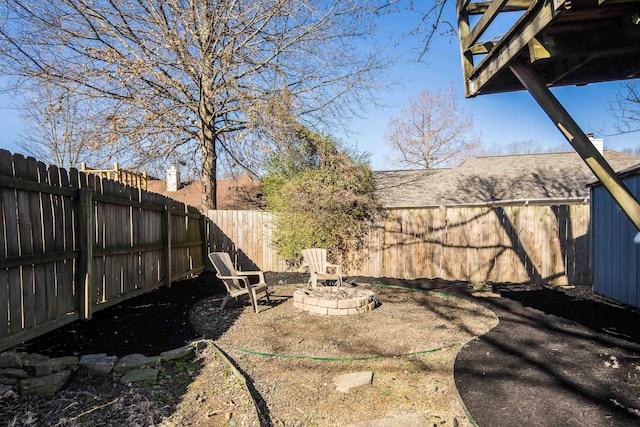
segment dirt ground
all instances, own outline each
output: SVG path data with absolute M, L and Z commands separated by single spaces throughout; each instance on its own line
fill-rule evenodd
M 223 291 L 210 275 L 158 291 L 96 314 L 94 320 L 70 325 L 20 347 L 21 351 L 37 352 L 51 356 L 104 352 L 120 356 L 136 352 L 151 355 L 196 338 L 211 339 L 248 378 L 248 389 L 237 380 L 210 345 L 189 362 L 166 364 L 158 384 L 133 387 L 119 384 L 116 378 L 99 379 L 76 374 L 65 390 L 52 398 L 24 397 L 0 401 L 0 417 L 11 425 L 201 425 L 342 426 L 400 414 L 419 413 L 432 425 L 469 425 L 454 384 L 453 365 L 456 354 L 466 342 L 496 326 L 497 319 L 491 311 L 469 301 L 435 292 L 418 292 L 389 287 L 372 287 L 381 305 L 371 312 L 349 316 L 320 316 L 301 312 L 293 307 L 292 294 L 306 276 L 269 274 L 266 279 L 273 287 L 272 306 L 262 305 L 260 314 L 255 315 L 246 301 L 231 304 L 224 310 L 219 309 Z M 373 371 L 373 384 L 347 393 L 337 392 L 333 380 L 337 375 L 360 371 Z
M 102 379 L 75 374 L 65 389 L 52 397 L 13 397 L 0 400 L 0 425 L 19 426 L 329 426 L 368 425 L 373 419 L 409 413 L 422 414 L 426 426 L 457 426 L 566 425 L 623 426 L 640 424 L 640 318 L 639 311 L 608 304 L 596 299 L 588 286 L 562 290 L 530 285 L 492 284 L 484 298 L 473 297 L 469 283 L 438 280 L 407 280 L 355 278 L 356 284 L 379 283 L 421 289 L 430 293 L 383 287 L 373 288 L 381 304 L 372 312 L 346 317 L 323 317 L 294 310 L 291 292 L 307 278 L 303 275 L 266 273 L 267 282 L 275 289 L 272 306 L 261 305 L 261 313 L 255 316 L 247 302 L 218 309 L 225 289 L 211 274 L 180 282 L 97 313 L 92 321 L 74 323 L 20 346 L 18 350 L 57 356 L 106 352 L 118 356 L 134 353 L 153 355 L 204 337 L 210 342 L 191 360 L 163 364 L 158 384 L 122 385 L 113 377 Z M 333 380 L 337 375 L 365 370 L 374 372 L 373 384 L 345 394 L 336 391 Z M 232 374 L 236 366 L 248 380 L 246 386 Z M 235 363 L 232 368 L 224 362 L 224 353 Z M 469 411 L 465 414 L 460 397 Z
M 216 343 L 236 361 L 250 379 L 260 397 L 261 411 L 274 426 L 342 426 L 407 413 L 420 413 L 433 425 L 467 425 L 466 417 L 457 396 L 453 380 L 453 364 L 456 354 L 466 342 L 486 332 L 497 324 L 497 319 L 492 312 L 468 301 L 434 293 L 417 292 L 393 287 L 370 287 L 358 285 L 373 290 L 380 306 L 370 312 L 349 316 L 319 316 L 296 310 L 292 303 L 293 290 L 304 285 L 275 285 L 272 307 L 263 307 L 259 315 L 247 314 L 245 310 L 228 329 L 220 332 L 219 325 L 209 320 L 219 316 L 219 301 L 215 298 L 205 300 L 193 309 L 193 323 L 204 336 L 216 339 Z M 338 392 L 332 380 L 340 374 L 371 370 L 374 374 L 373 385 L 345 393 Z

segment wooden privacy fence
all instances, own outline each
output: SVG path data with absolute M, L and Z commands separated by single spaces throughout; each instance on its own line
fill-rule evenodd
M 287 262 L 272 246 L 272 239 L 273 227 L 271 223 L 273 215 L 267 212 L 261 211 L 227 210 L 208 210 L 209 224 L 209 234 L 208 239 L 212 251 L 221 251 L 229 253 L 236 267 L 246 270 L 261 269 L 266 271 L 281 272 L 287 271 Z
M 204 269 L 206 249 L 206 220 L 196 209 L 165 197 L 72 169 L 68 171 L 0 149 L 0 351 L 42 334 L 80 318 L 89 319 L 92 313 L 164 285 L 170 286 L 171 281 L 199 273 Z
M 589 205 L 561 205 L 557 206 L 492 206 L 472 207 L 452 206 L 417 209 L 389 209 L 386 219 L 372 230 L 361 252 L 357 254 L 358 265 L 345 266 L 348 275 L 409 279 L 422 278 L 441 278 L 449 280 L 506 282 L 548 284 L 591 284 L 589 217 Z M 217 250 L 227 251 L 236 256 L 239 265 L 244 268 L 255 267 L 268 271 L 287 271 L 286 261 L 277 255 L 271 244 L 271 213 L 258 211 L 209 211 L 208 216 L 214 224 L 213 246 Z

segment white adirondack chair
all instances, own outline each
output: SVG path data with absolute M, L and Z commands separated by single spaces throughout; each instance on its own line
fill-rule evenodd
M 258 313 L 258 299 L 263 296 L 267 298 L 267 303 L 270 304 L 269 294 L 269 290 L 262 271 L 236 271 L 228 253 L 224 252 L 215 252 L 208 254 L 210 259 L 217 272 L 217 277 L 222 280 L 227 289 L 227 293 L 220 307 L 222 310 L 232 298 L 237 298 L 244 295 L 248 295 L 256 313 Z M 255 284 L 250 284 L 248 277 L 246 277 L 251 275 L 259 277 L 259 283 Z
M 331 281 L 335 282 L 338 286 L 342 286 L 342 280 L 341 267 L 336 264 L 331 264 L 327 262 L 327 249 L 313 248 L 311 249 L 305 249 L 301 251 L 305 262 L 309 269 L 310 275 L 309 283 L 312 288 L 316 288 L 318 282 L 324 282 Z

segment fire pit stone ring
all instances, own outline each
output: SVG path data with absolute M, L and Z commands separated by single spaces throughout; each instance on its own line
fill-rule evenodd
M 315 314 L 324 315 L 348 315 L 364 313 L 374 309 L 377 305 L 373 291 L 365 289 L 353 287 L 319 287 L 310 289 L 299 289 L 294 292 L 294 306 L 300 310 Z

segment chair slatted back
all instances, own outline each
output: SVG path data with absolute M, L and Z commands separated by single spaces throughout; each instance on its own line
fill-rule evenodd
M 235 269 L 228 253 L 224 252 L 214 252 L 209 254 L 209 257 L 213 265 L 217 272 L 217 276 L 220 278 L 226 276 L 238 276 L 239 274 Z M 236 291 L 244 288 L 238 279 L 221 279 L 229 289 Z
M 322 274 L 326 273 L 327 255 L 327 250 L 322 248 L 314 248 L 310 249 L 306 249 L 302 250 L 302 254 L 305 261 L 311 270 L 315 273 Z

